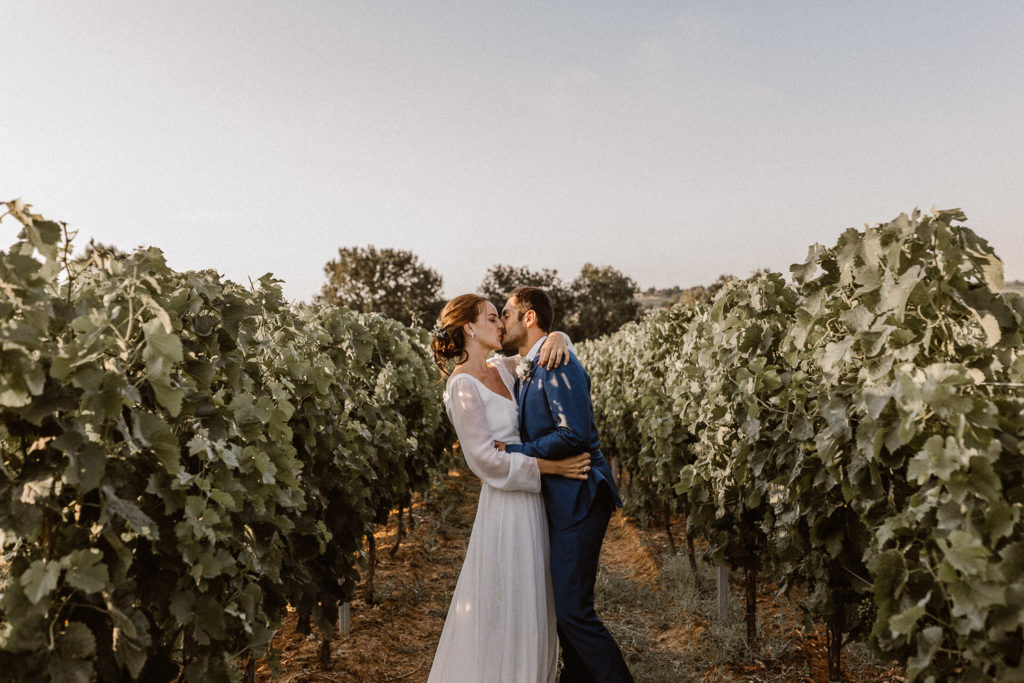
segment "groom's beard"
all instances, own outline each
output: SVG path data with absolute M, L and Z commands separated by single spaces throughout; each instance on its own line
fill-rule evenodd
M 519 353 L 519 339 L 517 336 L 513 336 L 506 333 L 502 340 L 502 349 L 510 355 Z

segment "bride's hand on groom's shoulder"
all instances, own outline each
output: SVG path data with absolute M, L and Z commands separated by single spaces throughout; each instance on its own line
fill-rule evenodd
M 539 364 L 548 370 L 558 366 L 568 364 L 570 359 L 571 342 L 566 334 L 561 332 L 555 332 L 549 334 L 539 350 L 538 357 Z
M 506 444 L 503 442 L 498 441 L 494 441 L 494 445 L 497 450 L 501 451 L 505 451 L 506 449 Z

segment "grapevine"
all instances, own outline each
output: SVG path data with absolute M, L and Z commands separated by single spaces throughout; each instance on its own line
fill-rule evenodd
M 627 507 L 646 510 L 665 503 L 688 517 L 687 532 L 707 539 L 713 561 L 747 572 L 760 572 L 787 591 L 805 588 L 811 614 L 828 625 L 830 675 L 838 680 L 842 644 L 852 638 L 866 639 L 881 656 L 901 659 L 911 680 L 992 680 L 1021 675 L 1024 644 L 1024 597 L 1016 587 L 1024 551 L 1021 508 L 1024 503 L 1024 417 L 1022 332 L 1024 298 L 1002 291 L 1002 265 L 988 244 L 963 224 L 964 215 L 955 209 L 924 217 L 918 212 L 863 230 L 846 230 L 833 248 L 814 245 L 805 261 L 792 267 L 792 282 L 770 272 L 725 285 L 708 307 L 681 307 L 651 316 L 609 337 L 580 345 L 593 377 L 596 415 L 610 455 L 620 457 L 629 473 Z
M 211 271 L 178 273 L 169 268 L 157 248 L 122 256 L 98 249 L 86 263 L 68 264 L 60 226 L 11 201 L 6 210 L 23 225 L 19 238 L 0 258 L 0 498 L 0 542 L 11 561 L 7 587 L 0 599 L 0 663 L 14 679 L 238 680 L 243 661 L 270 654 L 270 639 L 290 604 L 329 635 L 338 603 L 350 599 L 360 571 L 363 538 L 388 511 L 424 489 L 444 462 L 448 428 L 441 418 L 440 388 L 426 349 L 425 334 L 369 313 L 289 306 L 271 275 L 244 289 Z

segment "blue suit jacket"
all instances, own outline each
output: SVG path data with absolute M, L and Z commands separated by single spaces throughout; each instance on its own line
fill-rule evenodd
M 535 361 L 532 376 L 520 384 L 517 396 L 522 444 L 507 444 L 506 450 L 540 458 L 556 460 L 586 452 L 591 453 L 591 470 L 586 481 L 576 480 L 554 475 L 543 475 L 542 490 L 549 519 L 556 529 L 564 529 L 582 520 L 587 514 L 601 486 L 607 486 L 617 506 L 622 505 L 609 465 L 602 454 L 590 396 L 590 378 L 575 355 L 571 354 L 569 364 L 546 370 Z

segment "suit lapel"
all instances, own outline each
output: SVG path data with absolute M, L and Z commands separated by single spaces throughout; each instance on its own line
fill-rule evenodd
M 519 424 L 520 434 L 523 441 L 527 441 L 527 435 L 525 427 L 525 413 L 524 409 L 525 403 L 525 396 L 536 375 L 540 368 L 537 357 L 535 355 L 531 360 L 529 375 L 520 384 L 519 390 L 516 395 L 516 398 L 519 411 Z

